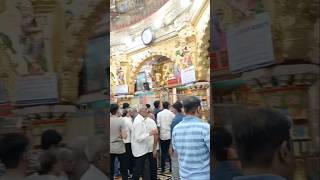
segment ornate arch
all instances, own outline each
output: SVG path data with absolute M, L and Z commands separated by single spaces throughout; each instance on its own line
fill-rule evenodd
M 147 64 L 146 63 L 151 61 L 154 57 L 158 56 L 162 56 L 166 57 L 172 61 L 174 61 L 175 57 L 170 53 L 161 51 L 157 52 L 149 52 L 145 57 L 138 61 L 138 65 L 134 66 L 132 69 L 133 74 L 136 75 L 138 74 L 143 65 Z
M 143 66 L 149 62 L 153 61 L 153 58 L 158 56 L 162 56 L 165 57 L 171 61 L 172 61 L 173 63 L 175 58 L 173 54 L 167 52 L 161 51 L 157 51 L 159 52 L 149 52 L 145 57 L 138 61 L 137 65 L 132 68 L 131 70 L 132 74 L 130 74 L 129 83 L 129 92 L 132 93 L 134 92 L 134 87 L 135 81 L 137 77 L 138 74 Z

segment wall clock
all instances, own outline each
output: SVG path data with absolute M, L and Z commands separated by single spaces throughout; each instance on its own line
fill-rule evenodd
M 147 45 L 151 44 L 154 39 L 154 35 L 152 30 L 150 29 L 152 28 L 148 28 L 144 30 L 141 35 L 142 42 L 146 45 Z

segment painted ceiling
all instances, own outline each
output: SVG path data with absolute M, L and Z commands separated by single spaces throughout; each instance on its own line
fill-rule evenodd
M 110 23 L 111 31 L 113 31 L 125 28 L 137 23 L 145 19 L 161 8 L 164 4 L 165 4 L 170 0 L 112 0 L 110 5 L 111 11 L 110 17 L 111 21 Z

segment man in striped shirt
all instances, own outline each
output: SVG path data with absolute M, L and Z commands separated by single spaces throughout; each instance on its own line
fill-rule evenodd
M 201 102 L 199 98 L 195 97 L 188 97 L 183 101 L 183 105 L 184 109 L 186 115 L 180 123 L 174 127 L 173 131 L 172 140 L 173 149 L 177 152 L 179 161 L 179 171 L 181 180 L 210 180 L 210 128 L 209 124 L 197 117 L 200 115 Z

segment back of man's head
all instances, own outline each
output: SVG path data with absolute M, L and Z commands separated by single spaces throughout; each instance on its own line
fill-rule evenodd
M 170 103 L 166 101 L 162 103 L 163 108 L 165 109 L 169 109 L 170 105 Z
M 160 101 L 158 100 L 156 101 L 154 101 L 154 106 L 155 108 L 159 108 L 160 106 Z
M 148 110 L 146 106 L 141 105 L 139 106 L 138 107 L 138 113 L 144 117 L 148 116 Z
M 292 172 L 292 168 L 290 163 L 292 158 L 291 153 L 292 148 L 291 146 L 290 133 L 291 123 L 287 117 L 279 112 L 272 110 L 259 108 L 261 109 L 244 109 L 233 122 L 233 132 L 239 156 L 242 164 L 244 168 L 276 169 L 277 173 L 288 178 L 290 171 Z M 276 164 L 279 167 L 271 167 Z
M 119 106 L 116 104 L 110 104 L 110 112 L 112 115 L 116 115 L 119 109 Z
M 22 134 L 16 133 L 8 133 L 3 136 L 0 140 L 0 158 L 1 162 L 5 165 L 6 169 L 14 169 L 18 168 L 19 165 L 23 158 L 24 153 L 27 151 L 27 147 L 29 143 L 28 139 Z
M 60 148 L 57 153 L 58 154 L 57 157 L 58 155 L 58 160 L 66 161 L 70 161 L 74 160 L 74 153 L 72 149 L 68 147 L 62 147 L 64 148 Z
M 123 103 L 123 107 L 121 108 L 126 109 L 130 107 L 130 104 L 128 103 Z
M 41 147 L 42 149 L 47 150 L 53 147 L 54 147 L 58 146 L 61 142 L 63 138 L 61 134 L 55 130 L 51 129 L 50 129 L 48 130 L 47 130 L 42 133 L 41 140 Z
M 183 112 L 182 111 L 183 106 L 181 102 L 179 101 L 176 102 L 171 106 L 179 113 Z
M 188 97 L 183 100 L 183 104 L 184 110 L 186 114 L 192 114 L 196 113 L 197 109 L 201 106 L 201 100 L 198 98 L 194 96 L 190 96 L 192 97 Z

